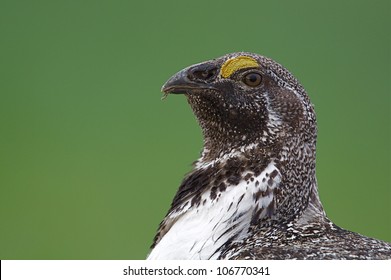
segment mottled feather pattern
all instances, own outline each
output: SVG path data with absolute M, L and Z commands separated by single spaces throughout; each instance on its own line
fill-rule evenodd
M 326 215 L 319 198 L 315 171 L 317 127 L 315 111 L 304 89 L 288 70 L 272 60 L 256 54 L 239 52 L 188 67 L 174 75 L 162 88 L 165 93 L 183 93 L 197 118 L 204 137 L 204 146 L 201 156 L 195 163 L 193 169 L 182 182 L 166 216 L 160 225 L 152 246 L 148 259 L 391 259 L 391 247 L 389 243 L 367 237 L 342 229 L 331 222 Z
M 225 245 L 229 237 L 233 243 L 237 236 L 246 236 L 252 222 L 257 223 L 261 217 L 273 215 L 275 203 L 275 190 L 281 182 L 281 175 L 272 161 L 259 166 L 260 158 L 252 157 L 244 161 L 243 157 L 255 154 L 253 146 L 243 154 L 241 159 L 237 156 L 229 157 L 205 168 L 197 169 L 187 176 L 181 185 L 187 187 L 179 190 L 172 204 L 172 208 L 163 222 L 153 244 L 158 244 L 171 228 L 179 219 L 186 220 L 193 215 L 201 215 L 202 211 L 206 209 L 209 217 L 201 228 L 201 232 L 194 235 L 193 239 L 196 240 L 186 256 L 193 254 L 195 259 L 200 259 L 200 255 L 192 249 L 199 250 L 197 238 L 207 231 L 210 224 L 210 238 L 205 240 L 202 248 L 205 249 L 209 242 L 217 246 L 207 252 L 211 255 L 205 257 L 204 253 L 202 258 L 218 258 L 213 252 Z M 189 187 L 195 183 L 197 187 Z M 180 236 L 183 232 L 175 234 Z M 244 167 L 242 162 L 247 162 Z M 154 258 L 153 253 L 149 258 Z M 224 203 L 218 202 L 224 199 Z M 193 233 L 198 230 L 192 229 Z M 182 229 L 187 227 L 182 225 Z M 186 232 L 184 235 L 189 236 Z

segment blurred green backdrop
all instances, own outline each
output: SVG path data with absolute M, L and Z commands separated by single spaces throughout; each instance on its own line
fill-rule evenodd
M 142 259 L 146 256 L 157 227 L 166 212 L 180 182 L 201 150 L 202 140 L 199 128 L 183 96 L 171 96 L 162 103 L 159 87 L 175 72 L 189 65 L 235 51 L 249 51 L 263 54 L 283 64 L 303 83 L 316 107 L 319 128 L 317 170 L 321 198 L 329 217 L 339 226 L 391 242 L 390 149 L 390 1 L 189 1 L 34 1 L 0 0 L 0 259 Z

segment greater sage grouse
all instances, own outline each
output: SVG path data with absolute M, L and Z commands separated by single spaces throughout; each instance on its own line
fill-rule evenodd
M 318 195 L 315 166 L 317 127 L 314 109 L 304 89 L 290 72 L 274 61 L 256 54 L 240 52 L 230 54 L 183 69 L 168 80 L 162 89 L 165 94 L 184 94 L 197 118 L 203 133 L 204 145 L 201 157 L 195 162 L 193 170 L 185 177 L 174 198 L 169 212 L 161 223 L 147 259 L 391 259 L 391 244 L 342 229 L 331 222 L 326 216 Z

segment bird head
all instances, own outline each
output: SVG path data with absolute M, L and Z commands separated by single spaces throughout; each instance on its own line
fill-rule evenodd
M 212 158 L 246 145 L 255 144 L 266 146 L 273 146 L 293 137 L 315 145 L 316 139 L 316 121 L 313 107 L 304 89 L 288 71 L 275 61 L 259 55 L 251 53 L 240 52 L 225 55 L 219 58 L 190 66 L 173 75 L 162 87 L 162 91 L 166 94 L 184 94 L 199 122 L 204 136 L 204 152 L 208 151 Z

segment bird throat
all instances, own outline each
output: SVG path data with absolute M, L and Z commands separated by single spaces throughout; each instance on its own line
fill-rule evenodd
M 204 160 L 212 160 L 230 152 L 253 143 L 262 146 L 269 146 L 273 144 L 275 139 L 271 133 L 269 138 L 261 138 L 262 131 L 267 128 L 265 123 L 262 121 L 262 117 L 258 116 L 259 122 L 248 122 L 248 111 L 241 112 L 239 108 L 225 108 L 221 105 L 221 101 L 212 95 L 216 93 L 210 93 L 211 96 L 203 95 L 188 95 L 187 99 L 197 119 L 202 131 L 204 142 Z

